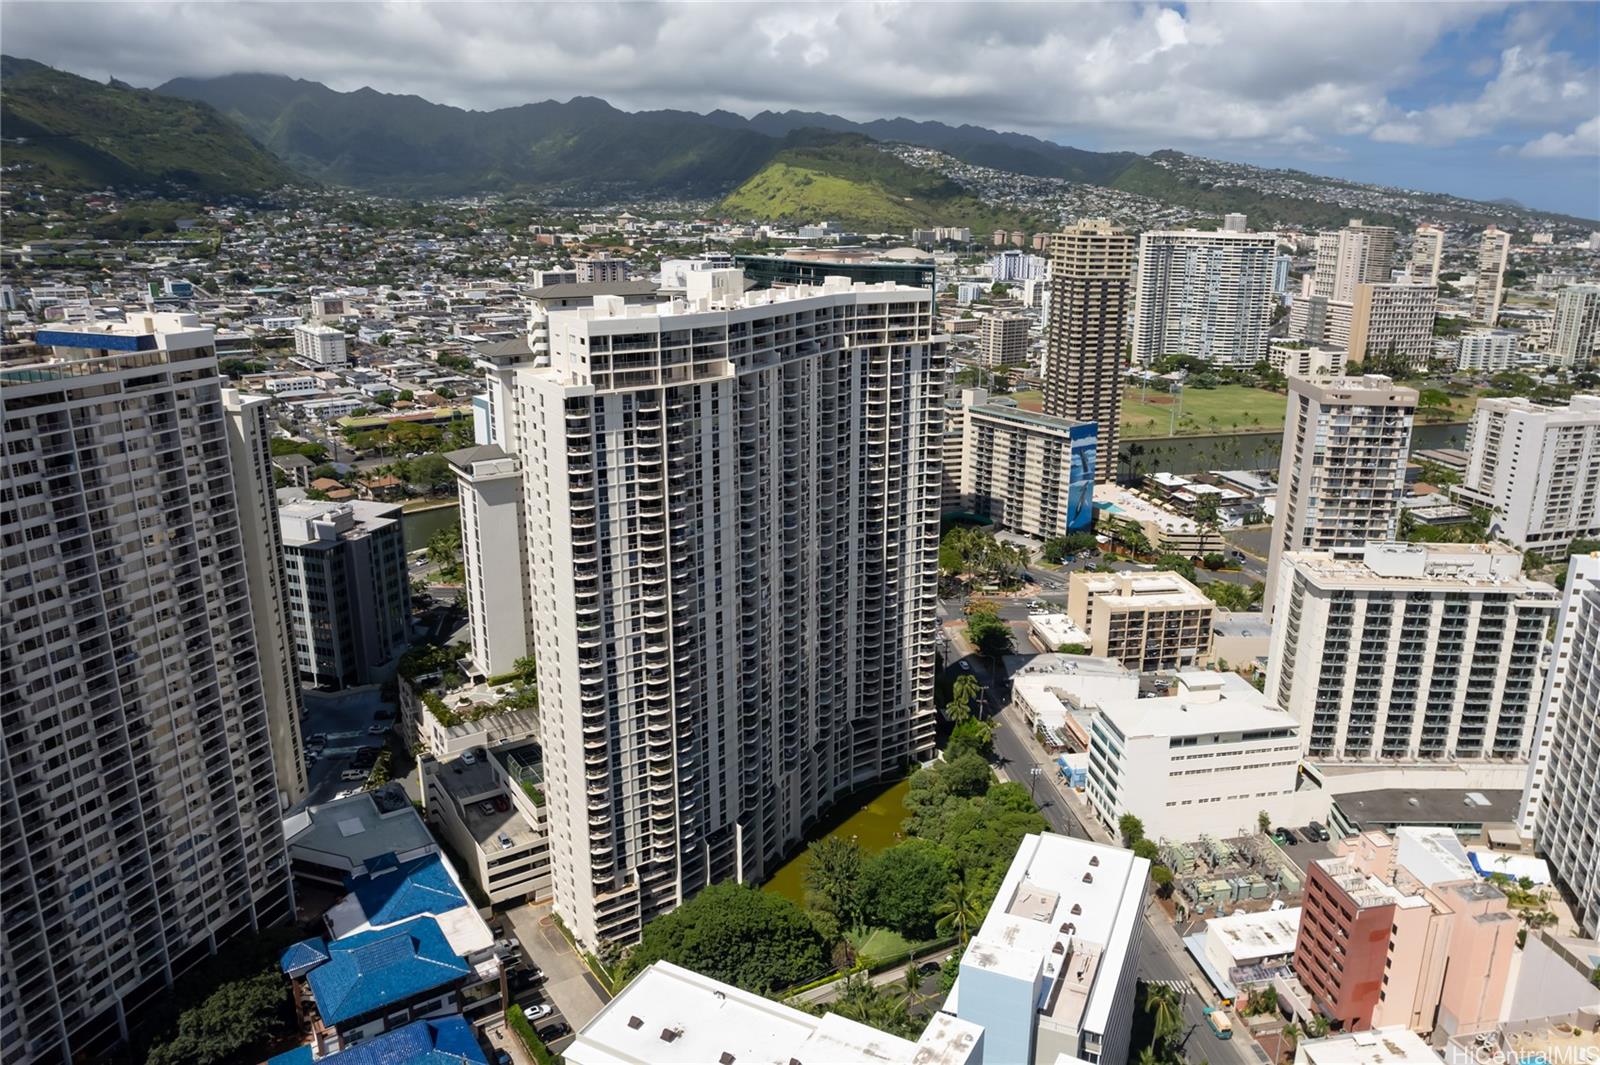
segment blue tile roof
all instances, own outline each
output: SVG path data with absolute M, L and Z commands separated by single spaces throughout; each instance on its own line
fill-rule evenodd
M 402 924 L 354 934 L 332 942 L 329 946 L 330 960 L 309 971 L 306 978 L 324 1023 L 333 1026 L 394 1004 L 407 1002 L 427 992 L 449 986 L 472 971 L 464 960 L 452 952 L 439 925 L 432 917 L 420 917 Z
M 302 1044 L 292 1050 L 279 1054 L 267 1059 L 267 1065 L 312 1065 L 313 1059 L 312 1048 L 307 1044 Z
M 280 965 L 281 971 L 292 976 L 301 971 L 322 963 L 328 959 L 326 940 L 319 937 L 313 937 L 293 944 L 280 954 Z
M 425 914 L 439 915 L 467 905 L 467 901 L 455 884 L 438 854 L 431 854 L 395 867 L 395 871 L 353 876 L 347 879 L 347 886 L 356 897 L 369 923 L 375 926 L 391 924 Z
M 327 1059 L 340 1065 L 487 1065 L 487 1061 L 468 1022 L 460 1015 L 445 1018 L 417 1021 L 359 1044 Z

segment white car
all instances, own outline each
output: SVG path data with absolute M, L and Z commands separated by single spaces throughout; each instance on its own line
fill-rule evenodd
M 467 749 L 461 756 L 461 760 L 464 764 L 469 765 L 475 764 L 477 760 L 475 749 Z
M 549 1016 L 554 1012 L 554 1007 L 548 1003 L 544 1003 L 524 1010 L 525 1015 L 529 1021 L 536 1021 Z
M 381 722 L 375 722 L 369 726 L 368 733 L 372 735 L 381 735 L 388 730 L 388 725 Z

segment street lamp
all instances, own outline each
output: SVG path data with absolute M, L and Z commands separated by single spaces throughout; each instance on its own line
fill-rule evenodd
M 1036 802 L 1036 792 L 1037 782 L 1042 772 L 1041 766 L 1033 766 L 1030 770 L 1030 800 Z

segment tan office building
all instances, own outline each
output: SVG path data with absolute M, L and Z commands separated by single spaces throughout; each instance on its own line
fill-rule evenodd
M 1480 244 L 1477 262 L 1477 278 L 1474 290 L 1472 317 L 1492 326 L 1496 323 L 1503 299 L 1503 282 L 1511 241 L 1511 234 L 1491 225 L 1483 234 Z
M 1433 329 L 1438 292 L 1434 287 L 1404 283 L 1361 283 L 1356 286 L 1351 309 L 1348 348 L 1350 358 L 1364 363 L 1377 357 L 1396 356 L 1404 358 L 1413 366 L 1423 366 L 1433 351 Z
M 1215 606 L 1196 586 L 1177 573 L 1166 571 L 1070 574 L 1066 612 L 1073 623 L 1091 636 L 1091 655 L 1115 659 L 1131 670 L 1153 671 L 1189 668 L 1210 657 Z
M 1028 353 L 1028 318 L 1017 315 L 992 315 L 983 319 L 979 332 L 978 362 L 985 368 L 992 369 L 1026 365 Z

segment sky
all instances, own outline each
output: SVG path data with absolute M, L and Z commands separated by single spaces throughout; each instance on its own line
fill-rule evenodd
M 1169 147 L 1207 156 L 1486 199 L 1510 197 L 1531 206 L 1600 218 L 1600 4 L 1415 2 L 1218 4 L 774 3 L 75 3 L 2 0 L 0 18 L 5 51 L 88 76 L 153 87 L 172 77 L 270 71 L 308 79 L 345 91 L 366 87 L 479 110 L 579 95 L 599 96 L 624 109 L 817 110 L 860 120 L 901 116 L 1021 131 L 1083 148 L 1148 150 Z

